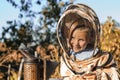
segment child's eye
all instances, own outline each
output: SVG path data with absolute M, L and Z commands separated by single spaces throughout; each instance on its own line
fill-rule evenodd
M 84 41 L 84 39 L 79 39 L 79 41 Z
M 74 39 L 74 37 L 71 37 L 71 39 Z

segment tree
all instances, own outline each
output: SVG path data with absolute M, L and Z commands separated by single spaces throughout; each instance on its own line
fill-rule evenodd
M 68 4 L 71 4 L 71 2 L 59 0 L 6 0 L 8 3 L 12 4 L 13 7 L 19 9 L 20 12 L 18 18 L 19 16 L 19 20 L 6 21 L 7 25 L 8 26 L 4 26 L 3 29 L 2 36 L 0 38 L 0 42 L 4 42 L 6 44 L 5 48 L 11 50 L 5 50 L 4 52 L 0 52 L 1 62 L 0 60 L 2 66 L 4 64 L 2 63 L 6 61 L 8 62 L 4 65 L 13 64 L 12 67 L 15 66 L 14 68 L 17 68 L 15 71 L 18 71 L 18 64 L 17 61 L 10 61 L 9 59 L 14 59 L 15 60 L 19 57 L 14 57 L 17 56 L 17 51 L 21 43 L 25 43 L 23 44 L 28 45 L 30 43 L 35 43 L 35 45 L 42 44 L 42 45 L 55 44 L 57 42 L 56 35 L 56 26 L 59 18 L 61 14 L 65 8 Z M 7 69 L 4 69 L 3 71 L 6 76 L 7 70 Z M 15 76 L 12 73 L 13 77 Z M 3 45 L 2 47 L 4 47 Z M 17 74 L 16 72 L 15 74 Z M 35 6 L 37 7 L 34 7 Z M 37 8 L 39 9 L 36 9 Z M 1 69 L 1 66 L 0 67 Z
M 14 7 L 18 9 L 19 9 L 20 12 L 18 17 L 19 17 L 20 20 L 7 21 L 8 26 L 4 27 L 3 26 L 2 38 L 1 36 L 0 40 L 6 43 L 7 45 L 8 46 L 13 48 L 16 49 L 20 44 L 21 43 L 27 44 L 28 43 L 35 42 L 36 44 L 40 44 L 44 42 L 48 43 L 47 44 L 55 42 L 57 42 L 55 29 L 57 24 L 57 22 L 61 14 L 65 8 L 68 4 L 71 4 L 71 2 L 64 1 L 60 0 L 43 0 L 45 1 L 37 0 L 19 0 L 19 2 L 15 0 L 5 0 L 8 1 Z M 41 9 L 37 10 L 35 9 L 38 7 Z M 36 7 L 34 7 L 35 5 Z

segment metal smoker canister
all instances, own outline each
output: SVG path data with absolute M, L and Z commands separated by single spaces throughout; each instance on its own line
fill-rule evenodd
M 24 80 L 40 80 L 40 75 L 39 72 L 40 74 L 39 67 L 38 59 L 36 58 L 29 59 L 25 58 L 24 65 Z

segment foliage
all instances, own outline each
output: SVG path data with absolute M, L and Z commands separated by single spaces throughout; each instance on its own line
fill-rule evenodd
M 3 26 L 3 29 L 2 34 L 0 38 L 1 45 L 0 46 L 2 47 L 0 50 L 0 71 L 0 79 L 6 80 L 7 76 L 8 77 L 9 70 L 10 68 L 10 72 L 9 79 L 12 80 L 17 80 L 18 69 L 20 64 L 20 59 L 24 56 L 20 55 L 20 54 L 18 50 L 21 43 L 24 43 L 27 47 L 31 47 L 31 45 L 33 49 L 33 46 L 35 51 L 37 45 L 43 45 L 41 46 L 45 47 L 46 53 L 47 55 L 49 53 L 47 49 L 47 47 L 50 43 L 52 44 L 56 44 L 57 42 L 56 35 L 56 31 L 55 31 L 57 23 L 58 20 L 61 14 L 65 8 L 68 4 L 70 4 L 72 3 L 68 1 L 56 0 L 19 0 L 5 0 L 9 3 L 15 8 L 19 10 L 19 14 L 18 18 L 20 18 L 17 20 L 7 21 L 7 26 Z M 11 64 L 11 67 L 9 68 L 8 64 Z M 34 45 L 31 44 L 34 43 Z M 57 45 L 58 47 L 58 44 Z M 3 68 L 5 69 L 2 69 Z
M 13 48 L 13 49 L 17 49 L 21 42 L 25 44 L 34 42 L 36 44 L 41 44 L 46 42 L 46 44 L 52 43 L 56 43 L 57 42 L 55 29 L 56 29 L 57 22 L 60 16 L 60 15 L 65 7 L 66 6 L 71 3 L 59 0 L 46 0 L 42 1 L 38 0 L 19 0 L 19 2 L 15 0 L 7 0 L 12 6 L 18 9 L 19 9 L 20 13 L 19 14 L 19 18 L 20 20 L 7 21 L 8 26 L 3 27 L 2 37 L 0 39 L 3 42 L 7 43 L 7 46 L 9 46 Z M 35 8 L 41 8 L 39 9 L 35 10 L 37 9 Z
M 118 64 L 119 69 L 120 67 L 120 37 L 119 39 L 120 35 L 120 29 L 116 28 L 120 26 L 116 25 L 115 24 L 111 17 L 108 17 L 108 20 L 104 23 L 102 27 L 101 40 L 100 39 L 101 43 L 100 46 L 101 44 L 101 49 L 105 51 L 110 52 L 112 54 L 113 54 L 114 59 L 115 59 Z

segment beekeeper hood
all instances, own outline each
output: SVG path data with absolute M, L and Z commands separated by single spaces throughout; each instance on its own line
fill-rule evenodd
M 60 45 L 65 53 L 68 53 L 69 49 L 70 51 L 70 46 L 69 42 L 71 34 L 71 33 L 73 29 L 71 26 L 76 20 L 80 20 L 81 21 L 80 24 L 85 24 L 83 25 L 89 26 L 92 31 L 92 34 L 94 39 L 93 44 L 94 42 L 94 50 L 98 45 L 99 40 L 99 36 L 100 24 L 98 18 L 96 14 L 91 8 L 86 5 L 82 4 L 71 4 L 71 6 L 70 4 L 60 18 L 58 22 L 57 29 L 57 37 L 60 44 Z

